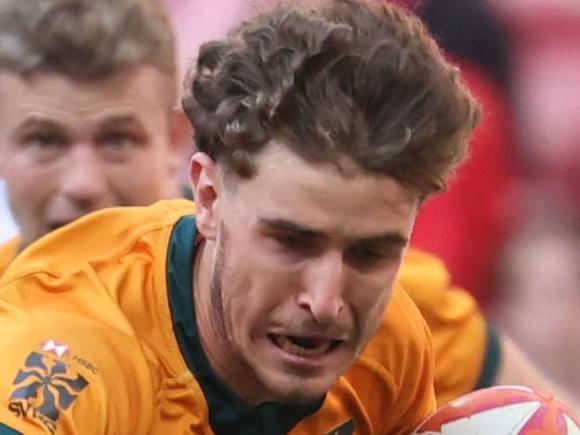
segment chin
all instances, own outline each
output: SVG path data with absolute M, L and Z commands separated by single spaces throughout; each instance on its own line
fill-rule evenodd
M 305 404 L 314 402 L 321 399 L 330 389 L 335 382 L 323 383 L 319 380 L 311 380 L 303 379 L 301 380 L 295 380 L 288 383 L 281 388 L 272 387 L 271 392 L 274 401 L 291 404 Z
M 259 388 L 263 393 L 264 401 L 274 401 L 286 403 L 307 403 L 319 400 L 332 388 L 342 374 L 346 372 L 357 356 L 352 345 L 346 345 L 326 354 L 312 358 L 290 355 L 279 348 L 269 339 L 257 341 L 258 346 L 249 347 L 253 352 L 245 352 L 245 358 L 248 367 L 254 372 L 254 376 Z
M 288 372 L 279 368 L 271 368 L 273 371 L 267 370 L 262 366 L 261 371 L 258 375 L 265 391 L 270 400 L 278 402 L 300 404 L 310 403 L 321 399 L 333 386 L 343 372 L 337 369 L 328 369 L 323 373 L 311 374 L 301 374 Z

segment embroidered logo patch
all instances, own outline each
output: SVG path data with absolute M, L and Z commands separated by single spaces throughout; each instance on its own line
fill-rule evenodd
M 19 370 L 13 382 L 14 389 L 9 399 L 10 403 L 9 408 L 19 417 L 31 417 L 40 419 L 53 433 L 61 411 L 68 409 L 76 399 L 78 395 L 88 384 L 87 380 L 63 362 L 41 353 L 33 352 L 26 357 L 25 368 Z

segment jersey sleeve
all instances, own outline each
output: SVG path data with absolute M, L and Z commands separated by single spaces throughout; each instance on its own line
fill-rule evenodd
M 147 362 L 139 345 L 132 337 L 89 319 L 85 319 L 73 313 L 62 312 L 49 306 L 24 310 L 0 298 L 0 352 L 2 359 L 0 366 L 0 434 L 55 434 L 59 435 L 120 433 L 145 434 L 151 422 L 153 395 Z
M 478 381 L 482 375 L 487 353 L 488 328 L 484 318 L 477 308 L 471 296 L 465 290 L 452 288 L 446 291 L 437 304 L 424 311 L 424 315 L 431 329 L 436 360 L 435 383 L 436 392 L 439 406 L 457 397 L 472 391 L 477 387 Z
M 488 325 L 475 300 L 466 290 L 451 286 L 451 279 L 445 265 L 436 257 L 417 250 L 412 250 L 409 254 L 399 276 L 399 282 L 417 305 L 431 330 L 435 360 L 435 390 L 439 406 L 482 385 L 488 384 L 495 375 L 499 361 L 494 330 Z

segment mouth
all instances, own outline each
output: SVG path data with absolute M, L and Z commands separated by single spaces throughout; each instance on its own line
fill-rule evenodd
M 301 357 L 309 358 L 320 357 L 333 351 L 345 341 L 341 340 L 322 338 L 304 337 L 300 336 L 288 335 L 268 334 L 268 337 L 273 344 L 283 351 L 289 354 Z

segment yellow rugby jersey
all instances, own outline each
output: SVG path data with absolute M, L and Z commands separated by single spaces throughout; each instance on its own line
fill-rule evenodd
M 146 208 L 109 209 L 88 216 L 41 239 L 22 253 L 5 274 L 0 292 L 0 353 L 4 356 L 0 368 L 0 433 L 111 434 L 325 434 L 407 434 L 434 409 L 432 354 L 428 329 L 418 311 L 406 293 L 397 285 L 378 332 L 359 358 L 319 403 L 301 406 L 268 403 L 253 407 L 241 402 L 212 372 L 197 336 L 192 288 L 192 269 L 195 253 L 196 230 L 192 203 L 183 200 L 161 202 Z
M 18 252 L 21 242 L 21 238 L 17 237 L 0 245 L 0 277 L 3 275 L 5 271 L 16 256 Z
M 488 324 L 480 311 L 474 298 L 466 291 L 452 286 L 449 272 L 438 257 L 416 249 L 409 249 L 404 264 L 399 273 L 398 281 L 408 293 L 420 310 L 431 330 L 435 360 L 435 392 L 439 406 L 459 396 L 477 389 L 493 385 L 499 367 L 500 355 L 499 338 L 492 326 Z

